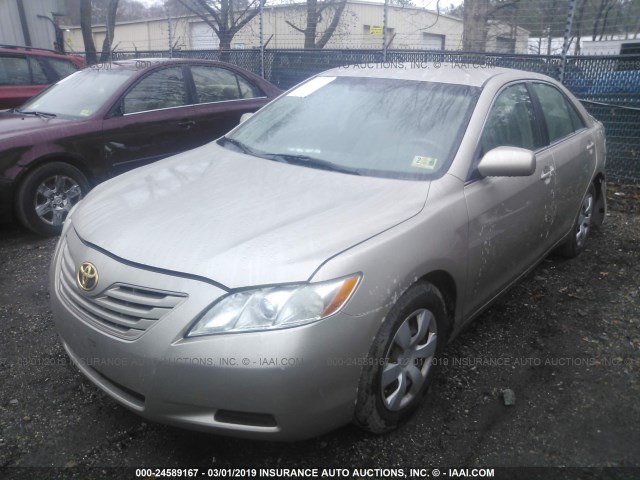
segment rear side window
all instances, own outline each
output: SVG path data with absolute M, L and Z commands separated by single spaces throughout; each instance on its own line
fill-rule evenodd
M 29 66 L 26 57 L 16 56 L 0 56 L 0 85 L 9 85 L 13 86 L 22 85 L 30 85 L 32 84 Z
M 567 136 L 584 127 L 584 123 L 574 108 L 560 91 L 553 86 L 539 83 L 534 83 L 532 86 L 535 93 L 539 100 L 543 113 L 549 137 L 549 143 L 553 142 Z
M 253 98 L 261 95 L 256 88 L 243 78 L 228 70 L 221 68 L 205 66 L 192 66 L 191 70 L 195 85 L 198 99 L 198 103 L 208 103 L 249 98 Z
M 513 146 L 533 150 L 541 146 L 536 125 L 533 105 L 526 87 L 522 84 L 506 87 L 497 97 L 492 107 L 486 122 L 481 139 L 482 155 L 495 148 L 501 146 Z

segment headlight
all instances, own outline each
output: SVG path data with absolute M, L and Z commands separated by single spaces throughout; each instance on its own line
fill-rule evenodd
M 74 212 L 78 205 L 78 203 L 76 203 L 71 209 L 68 213 L 63 223 L 60 238 L 63 239 L 71 226 L 72 222 L 72 216 Z
M 311 323 L 325 318 L 338 312 L 351 296 L 358 284 L 361 275 L 357 274 L 348 277 L 325 282 L 287 286 L 277 286 L 245 291 L 232 294 L 222 299 L 205 312 L 188 333 L 187 337 L 237 332 L 280 329 Z

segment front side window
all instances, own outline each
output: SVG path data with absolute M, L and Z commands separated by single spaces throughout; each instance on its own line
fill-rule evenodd
M 533 83 L 533 89 L 540 102 L 549 137 L 549 142 L 552 143 L 584 127 L 584 123 L 575 110 L 568 102 L 565 96 L 553 86 L 539 83 Z
M 501 92 L 496 99 L 491 109 L 483 130 L 481 139 L 482 155 L 495 148 L 502 146 L 511 146 L 534 150 L 541 146 L 537 129 L 532 101 L 524 84 L 516 84 L 508 87 Z
M 340 76 L 336 77 L 315 77 L 267 106 L 228 136 L 230 142 L 220 141 L 226 148 L 234 148 L 231 144 L 255 156 L 316 168 L 332 169 L 356 174 L 392 178 L 419 179 L 443 173 L 448 167 L 457 149 L 480 91 L 478 87 L 408 80 Z
M 174 67 L 158 70 L 148 75 L 140 81 L 124 96 L 123 109 L 124 114 L 134 113 L 138 112 L 171 108 L 187 105 L 188 102 L 186 89 L 183 77 L 182 67 Z
M 222 68 L 205 66 L 192 66 L 191 70 L 196 89 L 198 99 L 198 103 L 208 103 L 256 97 L 260 95 L 252 85 L 242 78 L 230 71 Z

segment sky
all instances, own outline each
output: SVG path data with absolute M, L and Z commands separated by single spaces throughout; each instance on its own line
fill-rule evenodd
M 436 10 L 437 6 L 438 0 L 413 0 L 416 6 L 434 10 Z M 440 0 L 440 8 L 443 9 L 451 5 L 457 5 L 461 4 L 465 0 Z M 137 0 L 139 1 L 147 6 L 151 5 L 155 3 L 162 3 L 162 0 Z M 384 3 L 384 0 L 367 0 L 370 1 Z M 267 0 L 267 3 L 270 3 L 270 0 Z

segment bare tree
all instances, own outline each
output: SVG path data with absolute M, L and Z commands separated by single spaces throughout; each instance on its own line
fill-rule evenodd
M 462 16 L 463 25 L 462 30 L 462 49 L 469 51 L 477 50 L 483 53 L 487 47 L 487 28 L 489 21 L 495 19 L 500 21 L 502 12 L 502 20 L 509 17 L 513 19 L 517 18 L 517 11 L 519 0 L 464 0 Z M 511 31 L 515 32 L 516 28 L 511 19 L 508 23 L 512 27 Z M 511 11 L 505 16 L 504 11 Z
M 599 0 L 599 4 L 597 10 L 593 23 L 592 36 L 592 40 L 595 41 L 599 33 L 601 41 L 607 26 L 608 17 L 611 11 L 616 4 L 616 0 Z
M 463 50 L 468 51 L 478 50 L 479 51 L 484 51 L 486 47 L 487 31 L 487 24 L 490 9 L 489 2 L 485 0 L 465 0 L 463 11 Z
M 288 20 L 285 22 L 295 30 L 304 34 L 305 39 L 304 44 L 304 49 L 316 49 L 323 48 L 331 38 L 339 24 L 346 5 L 346 0 L 327 0 L 320 2 L 317 0 L 306 0 L 306 25 L 304 28 L 297 26 L 292 22 Z M 325 18 L 331 18 L 326 28 L 318 39 L 318 25 Z
M 259 14 L 261 8 L 266 2 L 266 0 L 178 0 L 178 2 L 209 25 L 220 41 L 220 47 L 222 51 L 230 49 L 232 40 L 236 33 L 237 33 L 255 17 Z
M 415 7 L 414 1 L 412 0 L 389 0 L 389 4 L 393 6 L 404 7 L 402 8 L 409 7 Z M 439 3 L 439 2 L 440 1 L 436 2 Z
M 100 60 L 101 62 L 105 62 L 111 60 L 111 46 L 112 46 L 115 29 L 116 16 L 118 7 L 119 0 L 110 0 L 108 6 L 106 18 L 106 34 L 103 42 Z
M 91 0 L 81 0 L 80 5 L 80 22 L 87 64 L 92 65 L 97 63 L 97 55 L 92 33 L 92 7 Z
M 573 25 L 572 36 L 567 47 L 568 49 L 573 41 L 576 40 L 574 51 L 574 55 L 579 55 L 581 46 L 581 35 L 586 6 L 587 6 L 587 0 L 582 1 L 577 3 L 578 6 L 574 16 Z
M 92 25 L 93 21 L 92 17 L 93 11 L 92 0 L 80 0 L 80 22 L 84 45 L 87 64 L 92 65 L 98 62 L 97 53 L 93 37 Z M 102 47 L 100 58 L 100 62 L 107 62 L 111 57 L 111 47 L 114 35 L 117 9 L 119 0 L 109 0 L 106 15 L 106 35 Z
M 119 0 L 116 21 L 122 21 L 139 20 L 149 18 L 160 17 L 164 15 L 164 9 L 163 5 L 156 3 L 150 5 L 146 5 L 137 0 Z M 76 26 L 80 24 L 80 3 L 85 0 L 65 0 L 67 15 L 65 24 Z M 92 21 L 93 25 L 102 24 L 105 20 L 110 3 L 105 0 L 93 0 L 92 5 Z

